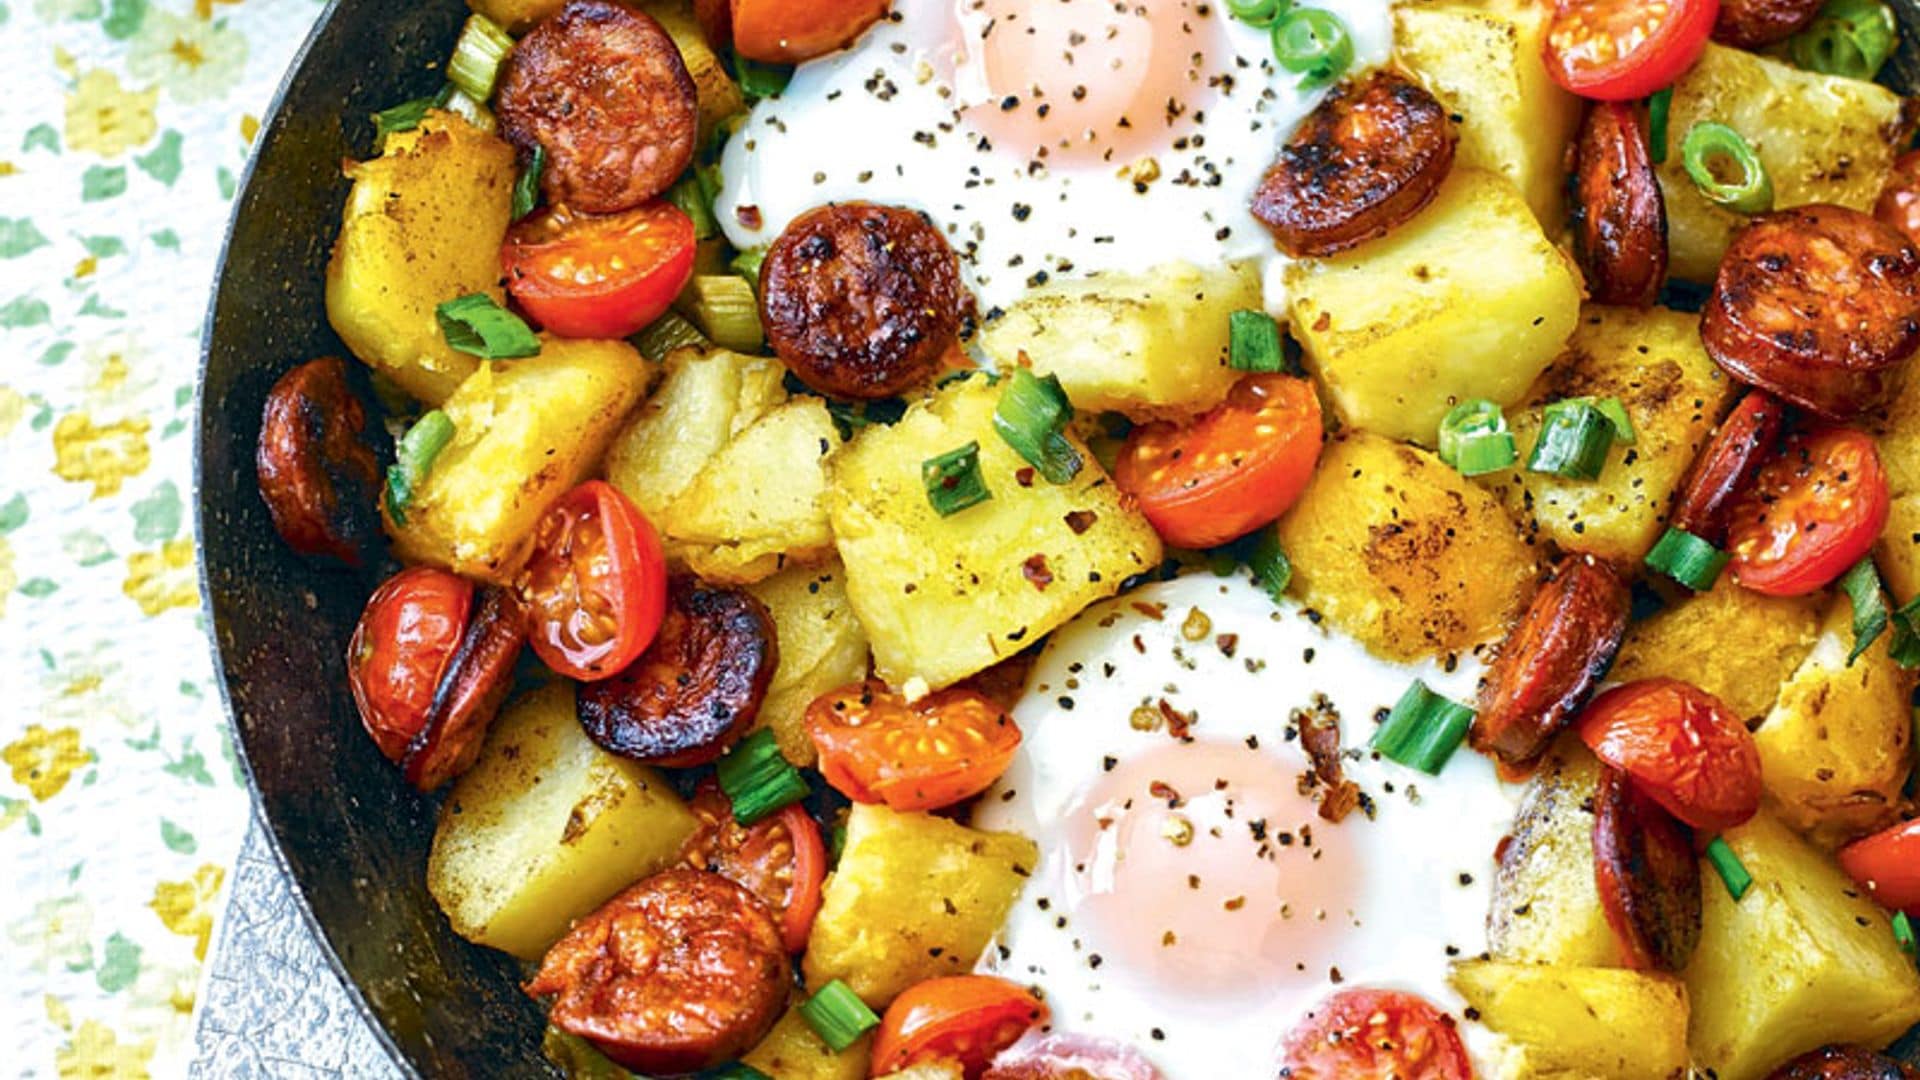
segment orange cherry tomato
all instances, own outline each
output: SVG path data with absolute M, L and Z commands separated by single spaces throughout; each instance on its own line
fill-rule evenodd
M 959 1062 L 968 1080 L 982 1076 L 995 1055 L 1049 1015 L 1047 1007 L 1027 989 L 1004 979 L 979 974 L 929 979 L 906 990 L 888 1007 L 874 1040 L 869 1076 L 885 1076 L 918 1064 L 944 1060 Z
M 1729 708 L 1708 692 L 1677 680 L 1656 677 L 1615 687 L 1598 697 L 1581 716 L 1577 728 L 1580 737 L 1603 762 L 1626 773 L 1640 789 L 1679 820 L 1700 829 L 1718 832 L 1744 823 L 1758 811 L 1761 794 L 1760 759 L 1751 733 Z
M 1275 374 L 1253 374 L 1238 381 L 1225 402 L 1200 418 L 1178 425 L 1161 421 L 1137 427 L 1129 436 L 1116 463 L 1115 481 L 1129 494 L 1162 537 L 1175 546 L 1198 549 L 1216 546 L 1244 535 L 1278 518 L 1297 500 L 1310 479 L 1324 440 L 1320 405 L 1310 380 Z
M 951 687 L 910 703 L 878 682 L 855 683 L 819 697 L 807 709 L 808 730 L 819 753 L 819 770 L 830 785 L 858 803 L 883 803 L 899 811 L 929 810 L 951 805 L 985 790 L 1005 771 L 1021 741 L 1020 731 L 1006 710 L 975 691 Z
M 474 588 L 470 581 L 439 569 L 416 567 L 402 571 L 382 584 L 369 600 L 348 646 L 348 680 L 364 726 L 388 760 L 399 762 L 428 720 L 436 693 L 461 644 L 472 612 Z
M 1473 1071 L 1453 1019 L 1416 994 L 1358 988 L 1333 995 L 1289 1034 L 1286 1045 L 1286 1067 L 1281 1074 L 1295 1080 L 1471 1080 Z
M 1854 842 L 1841 850 L 1838 857 L 1841 866 L 1877 902 L 1889 909 L 1920 916 L 1920 821 L 1910 821 Z
M 667 576 L 664 552 L 655 530 L 632 502 L 609 483 L 595 480 L 574 488 L 544 515 L 536 529 L 532 552 L 517 584 L 529 613 L 529 640 L 537 655 L 553 670 L 581 681 L 597 681 L 618 674 L 636 659 L 654 639 L 665 615 Z
M 888 0 L 731 0 L 731 33 L 735 50 L 740 56 L 764 62 L 794 64 L 831 53 L 851 43 L 887 12 Z
M 681 859 L 692 867 L 717 873 L 749 889 L 767 903 L 781 927 L 784 943 L 790 954 L 803 951 L 820 902 L 827 861 L 819 825 L 801 805 L 790 805 L 750 826 L 740 826 L 734 817 L 731 800 L 712 778 L 702 781 L 689 805 L 698 825 L 681 847 Z
M 1549 74 L 1571 93 L 1598 100 L 1620 101 L 1644 98 L 1678 80 L 1700 58 L 1719 15 L 1720 0 L 1559 0 L 1546 36 L 1545 57 Z
M 1797 597 L 1828 585 L 1869 554 L 1890 516 L 1891 496 L 1874 439 L 1858 430 L 1832 426 L 1790 440 L 1783 454 L 1762 466 L 1751 485 L 1729 508 L 1729 545 L 1733 575 L 1742 586 L 1767 595 Z
M 502 264 L 513 299 L 541 328 L 565 338 L 612 339 L 627 337 L 660 317 L 692 276 L 696 250 L 695 229 L 690 217 L 669 203 L 655 202 L 616 214 L 594 215 L 559 207 L 536 213 L 511 228 L 502 249 Z

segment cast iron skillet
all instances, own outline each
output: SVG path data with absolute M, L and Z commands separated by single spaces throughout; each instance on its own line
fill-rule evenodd
M 415 794 L 363 733 L 343 674 L 344 645 L 375 582 L 370 576 L 316 569 L 295 557 L 276 537 L 256 488 L 254 454 L 265 395 L 278 375 L 298 363 L 324 354 L 348 355 L 324 318 L 323 271 L 348 188 L 340 169 L 342 158 L 371 155 L 371 113 L 434 92 L 467 9 L 461 0 L 331 0 L 280 91 L 239 194 L 206 328 L 198 449 L 198 517 L 205 602 L 237 741 L 273 844 L 328 958 L 402 1070 L 433 1076 L 558 1076 L 539 1050 L 545 1017 L 517 988 L 517 966 L 501 954 L 470 945 L 452 933 L 423 885 L 437 802 Z M 1920 0 L 1897 0 L 1909 45 L 1891 68 L 1890 83 L 1920 93 Z

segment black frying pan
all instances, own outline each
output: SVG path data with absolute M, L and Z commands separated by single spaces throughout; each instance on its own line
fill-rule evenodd
M 437 803 L 413 792 L 362 733 L 344 675 L 344 646 L 375 581 L 349 573 L 320 571 L 298 559 L 277 539 L 255 485 L 254 453 L 265 394 L 281 372 L 315 356 L 346 353 L 323 315 L 323 270 L 348 188 L 339 171 L 342 158 L 368 155 L 373 111 L 435 92 L 467 9 L 461 0 L 333 0 L 300 52 L 276 100 L 240 192 L 206 328 L 198 451 L 198 517 L 205 601 L 237 738 L 271 839 L 330 961 L 402 1070 L 434 1076 L 557 1076 L 539 1050 L 545 1017 L 517 988 L 514 962 L 453 935 L 423 885 Z M 1920 0 L 1893 0 L 1905 23 L 1907 46 L 1890 69 L 1890 83 L 1920 93 Z

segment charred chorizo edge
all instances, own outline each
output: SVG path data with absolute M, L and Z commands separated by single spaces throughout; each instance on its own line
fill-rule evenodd
M 1552 579 L 1539 588 L 1522 617 L 1503 641 L 1480 689 L 1477 715 L 1470 735 L 1475 748 L 1516 766 L 1536 759 L 1571 720 L 1609 668 L 1625 633 L 1631 606 L 1630 592 L 1617 574 L 1604 562 L 1590 555 L 1576 554 L 1563 559 Z
M 1824 4 L 1824 0 L 1722 0 L 1712 37 L 1715 41 L 1743 49 L 1754 50 L 1783 41 L 1804 29 L 1812 22 Z
M 1595 857 L 1595 882 L 1607 920 L 1630 967 L 1675 972 L 1684 969 L 1700 939 L 1703 905 L 1700 872 L 1690 830 L 1644 793 L 1639 791 L 1624 772 L 1603 765 L 1596 792 L 1593 837 Z
M 1667 221 L 1663 195 L 1652 164 L 1646 128 L 1639 105 L 1621 102 L 1596 102 L 1587 112 L 1576 148 L 1574 235 L 1577 252 L 1595 303 L 1649 307 L 1656 301 L 1668 268 Z
M 323 357 L 298 366 L 281 377 L 268 393 L 256 458 L 258 485 L 277 531 L 288 545 L 302 554 L 330 556 L 358 568 L 377 541 L 379 530 L 375 509 L 381 472 L 374 452 L 363 437 L 368 415 L 348 382 L 346 363 L 338 357 Z
M 1920 1071 L 1877 1052 L 1854 1046 L 1831 1045 L 1808 1053 L 1788 1063 L 1770 1075 L 1769 1080 L 1920 1080 Z
M 1920 150 L 1908 152 L 1896 160 L 1875 206 L 1874 214 L 1876 218 L 1900 231 L 1912 243 L 1920 246 Z
M 1724 546 L 1728 527 L 1726 510 L 1735 494 L 1745 488 L 1779 443 L 1786 408 L 1764 390 L 1749 390 L 1690 465 L 1675 497 L 1670 523 L 1716 546 Z
M 460 645 L 436 689 L 426 722 L 410 744 L 403 762 L 406 779 L 421 791 L 430 791 L 465 772 L 479 756 L 486 733 L 513 683 L 513 672 L 526 638 L 524 608 L 511 590 L 488 586 L 479 592 Z

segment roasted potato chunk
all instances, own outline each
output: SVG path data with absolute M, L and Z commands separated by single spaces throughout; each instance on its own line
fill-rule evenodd
M 1610 675 L 1618 683 L 1665 676 L 1689 682 L 1717 696 L 1749 724 L 1760 720 L 1773 708 L 1782 684 L 1797 670 L 1818 639 L 1824 598 L 1817 596 L 1789 598 L 1763 596 L 1740 586 L 1725 573 L 1710 592 L 1680 599 L 1672 606 L 1630 626 Z
M 833 539 L 826 512 L 827 461 L 842 442 L 822 399 L 808 396 L 778 405 L 734 437 L 708 461 L 667 509 L 661 523 L 667 538 L 683 551 L 690 566 L 705 578 L 728 583 L 750 583 L 771 575 L 788 561 L 813 562 L 831 553 Z
M 852 609 L 847 592 L 844 568 L 836 559 L 820 566 L 791 568 L 755 584 L 748 589 L 769 609 L 777 630 L 779 662 L 758 715 L 758 725 L 772 728 L 784 755 L 796 765 L 812 766 L 818 756 L 805 722 L 806 707 L 821 694 L 866 679 L 870 662 L 867 635 Z
M 1897 605 L 1905 605 L 1920 595 L 1920 491 L 1894 499 L 1888 522 L 1876 549 L 1876 562 Z
M 1593 833 L 1600 763 L 1575 738 L 1565 737 L 1551 750 L 1527 788 L 1495 877 L 1488 927 L 1489 954 L 1496 960 L 1568 967 L 1624 967 L 1621 947 L 1606 917 L 1596 885 Z
M 1684 1080 L 1688 1073 L 1688 989 L 1679 979 L 1661 974 L 1624 970 L 1473 961 L 1455 965 L 1450 980 L 1487 1027 L 1513 1041 L 1515 1053 L 1507 1060 L 1508 1075 L 1536 1080 Z
M 742 1057 L 741 1062 L 779 1080 L 864 1080 L 868 1077 L 871 1036 L 864 1036 L 847 1050 L 836 1053 L 815 1033 L 795 1006 L 788 1010 L 761 1043 Z
M 703 352 L 685 348 L 666 357 L 661 387 L 617 434 L 606 456 L 606 477 L 638 506 L 660 530 L 668 532 L 668 509 L 706 465 L 734 437 L 788 397 L 781 384 L 784 371 L 776 360 L 717 350 Z

